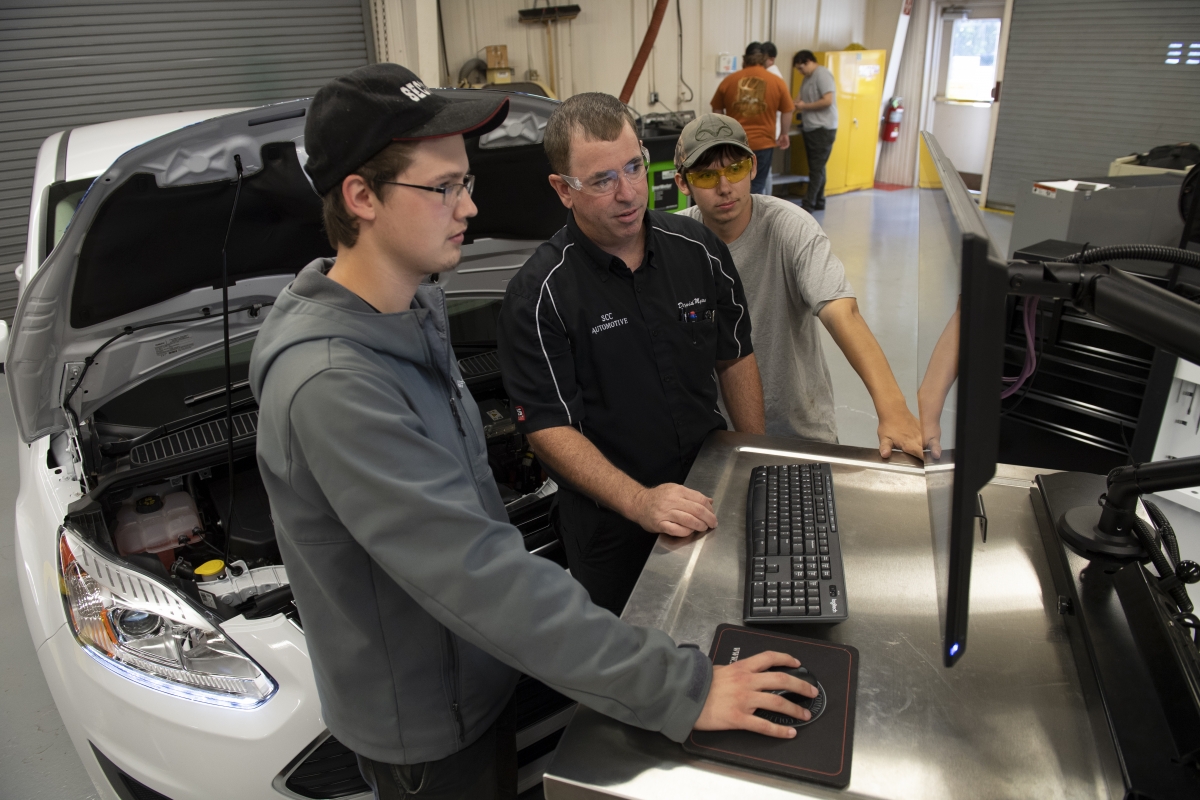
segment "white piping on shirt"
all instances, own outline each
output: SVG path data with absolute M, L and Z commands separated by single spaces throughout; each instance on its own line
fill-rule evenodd
M 731 299 L 734 305 L 739 308 L 739 316 L 734 326 L 733 335 L 738 348 L 737 357 L 741 358 L 741 344 L 737 333 L 737 329 L 744 314 L 744 307 L 736 301 L 736 296 L 734 292 L 734 282 L 726 272 L 720 259 L 713 256 L 702 242 L 657 226 L 652 226 L 656 230 L 690 241 L 702 247 L 710 261 L 715 261 L 723 275 L 730 283 Z M 710 262 L 710 274 L 712 274 L 712 266 Z
M 542 294 L 548 292 L 548 282 L 556 270 L 564 263 L 567 251 L 575 243 L 570 243 L 564 249 L 560 261 L 548 274 L 543 282 L 535 308 L 535 324 L 541 349 L 546 360 L 557 395 L 567 414 L 569 423 L 573 425 L 573 419 L 570 411 L 561 394 L 551 361 L 545 348 L 540 325 L 540 306 L 542 298 Z M 551 292 L 550 293 L 552 304 L 562 324 L 562 320 Z

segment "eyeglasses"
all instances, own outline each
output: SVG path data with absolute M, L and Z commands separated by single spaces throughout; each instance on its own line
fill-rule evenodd
M 649 152 L 643 145 L 640 158 L 631 159 L 626 165 L 619 170 L 610 170 L 590 176 L 586 181 L 579 178 L 560 174 L 558 175 L 572 188 L 592 195 L 601 196 L 611 194 L 617 190 L 622 173 L 631 184 L 645 179 L 646 170 L 649 162 Z
M 738 183 L 750 176 L 753 163 L 750 157 L 721 168 L 713 168 L 686 172 L 686 178 L 695 187 L 706 189 L 713 189 L 717 187 L 721 176 L 725 177 L 731 183 Z
M 434 187 L 391 181 L 379 181 L 380 183 L 407 187 L 442 194 L 443 206 L 453 207 L 457 204 L 464 191 L 469 196 L 473 194 L 476 177 L 472 174 L 466 174 L 462 183 L 447 184 L 439 187 Z

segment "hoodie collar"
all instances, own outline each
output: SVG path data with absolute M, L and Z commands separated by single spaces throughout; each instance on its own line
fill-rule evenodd
M 309 264 L 280 295 L 257 338 L 250 379 L 255 388 L 260 385 L 273 359 L 293 345 L 316 339 L 340 339 L 349 340 L 375 351 L 441 372 L 459 393 L 462 388 L 453 368 L 453 353 L 449 340 L 445 296 L 442 287 L 424 284 L 419 287 L 409 310 L 385 314 L 376 311 L 354 293 L 326 276 L 335 259 L 321 258 Z

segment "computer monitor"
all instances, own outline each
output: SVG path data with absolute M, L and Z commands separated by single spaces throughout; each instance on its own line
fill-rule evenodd
M 927 446 L 925 471 L 943 640 L 942 661 L 949 668 L 965 654 L 972 552 L 976 534 L 987 523 L 980 491 L 994 474 L 998 448 L 1006 286 L 1006 269 L 988 235 L 981 213 L 956 170 L 931 134 L 922 132 L 919 220 L 919 306 L 918 347 L 921 382 L 918 397 Z

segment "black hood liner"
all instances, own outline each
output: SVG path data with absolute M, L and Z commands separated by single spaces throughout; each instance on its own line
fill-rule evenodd
M 100 208 L 83 243 L 74 282 L 70 322 L 73 328 L 89 327 L 202 287 L 220 287 L 222 245 L 233 204 L 236 182 L 227 180 L 194 185 L 160 188 L 152 174 L 136 174 L 112 193 Z M 293 142 L 268 143 L 262 147 L 262 170 L 245 178 L 228 245 L 229 283 L 250 277 L 295 274 L 315 258 L 334 255 L 322 227 L 322 205 L 301 169 Z
M 472 198 L 479 209 L 477 216 L 468 221 L 467 241 L 483 238 L 546 240 L 566 224 L 567 212 L 547 178 L 552 171 L 541 143 L 491 149 L 480 149 L 479 138 L 471 138 L 465 143 L 472 172 L 478 177 Z

